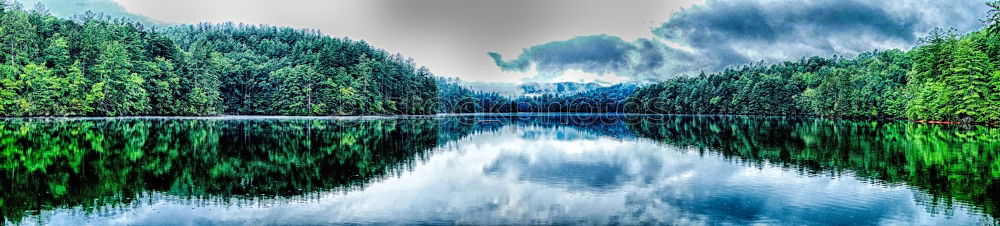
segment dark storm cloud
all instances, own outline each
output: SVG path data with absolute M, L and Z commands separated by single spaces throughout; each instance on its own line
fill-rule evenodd
M 518 58 L 509 62 L 498 62 L 502 69 L 523 71 L 527 69 L 524 62 L 533 61 L 539 71 L 560 71 L 568 69 L 579 69 L 597 72 L 615 71 L 620 70 L 628 65 L 628 53 L 635 48 L 621 38 L 605 35 L 579 37 L 564 41 L 551 42 L 526 49 Z M 502 61 L 499 54 L 491 53 L 490 55 L 497 61 Z
M 778 0 L 760 1 L 746 0 L 710 1 L 706 5 L 689 8 L 675 14 L 666 22 L 652 31 L 658 40 L 641 39 L 632 43 L 605 36 L 591 36 L 539 45 L 525 50 L 523 54 L 511 61 L 496 61 L 501 68 L 523 70 L 533 65 L 549 72 L 568 69 L 579 69 L 591 72 L 616 73 L 636 79 L 646 79 L 653 70 L 662 78 L 701 71 L 715 72 L 731 66 L 761 61 L 775 62 L 811 56 L 852 56 L 864 51 L 895 48 L 907 49 L 913 46 L 919 38 L 935 27 L 955 27 L 961 32 L 968 32 L 980 27 L 979 18 L 985 17 L 986 7 L 981 1 L 941 1 L 923 0 L 901 1 L 811 0 Z
M 653 31 L 658 37 L 688 46 L 696 50 L 693 54 L 669 56 L 684 64 L 677 65 L 678 72 L 689 73 L 699 70 L 717 71 L 729 66 L 748 63 L 760 60 L 775 62 L 809 56 L 855 55 L 860 52 L 877 49 L 907 48 L 913 45 L 919 37 L 934 27 L 963 26 L 977 23 L 976 17 L 953 17 L 951 21 L 933 21 L 935 11 L 951 7 L 968 8 L 960 5 L 983 5 L 951 2 L 942 3 L 924 2 L 920 4 L 933 11 L 898 8 L 891 3 L 865 2 L 851 0 L 825 1 L 800 0 L 760 1 L 737 0 L 712 2 L 705 6 L 697 6 L 678 13 L 667 22 Z M 979 15 L 973 10 L 968 10 L 967 15 Z
M 632 50 L 638 58 L 632 58 L 634 59 L 631 65 L 631 73 L 638 75 L 651 75 L 655 74 L 657 69 L 661 68 L 664 64 L 664 47 L 661 43 L 647 39 L 640 39 L 633 43 L 636 47 Z
M 529 70 L 533 64 L 535 70 L 541 75 L 550 76 L 556 75 L 566 70 L 574 69 L 597 74 L 625 72 L 636 74 L 648 73 L 662 66 L 664 58 L 659 44 L 647 39 L 640 39 L 634 42 L 628 42 L 616 36 L 602 35 L 576 37 L 569 40 L 552 42 L 527 48 L 516 58 L 505 61 L 500 54 L 492 52 L 488 54 L 502 70 L 524 72 Z
M 506 71 L 521 71 L 519 72 L 527 71 L 531 65 L 530 59 L 527 57 L 520 57 L 516 59 L 508 61 L 504 61 L 501 54 L 493 52 L 489 52 L 488 55 L 493 59 L 495 63 L 501 70 Z

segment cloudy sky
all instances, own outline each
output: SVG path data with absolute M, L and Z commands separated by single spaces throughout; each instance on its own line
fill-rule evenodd
M 961 34 L 979 28 L 987 12 L 983 0 L 897 0 L 875 1 L 838 0 L 475 0 L 213 0 L 23 0 L 28 8 L 38 1 L 43 1 L 56 14 L 68 14 L 88 9 L 168 24 L 231 21 L 252 24 L 268 24 L 318 29 L 327 34 L 365 40 L 380 48 L 414 58 L 418 64 L 427 66 L 436 74 L 476 82 L 518 82 L 595 81 L 606 83 L 655 80 L 702 71 L 713 72 L 727 67 L 761 60 L 775 62 L 809 56 L 853 55 L 863 51 L 894 48 L 909 49 L 921 37 L 935 27 L 955 27 Z

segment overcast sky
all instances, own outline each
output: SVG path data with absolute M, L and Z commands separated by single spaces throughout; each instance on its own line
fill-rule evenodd
M 365 40 L 378 47 L 414 58 L 418 64 L 427 66 L 436 74 L 474 82 L 581 81 L 619 82 L 656 80 L 701 71 L 714 72 L 729 66 L 763 60 L 775 62 L 809 56 L 853 55 L 863 51 L 894 48 L 907 49 L 934 27 L 953 27 L 963 33 L 979 28 L 987 10 L 982 0 L 896 0 L 874 1 L 839 0 L 594 0 L 281 0 L 42 0 L 51 8 L 92 8 L 122 15 L 133 14 L 168 23 L 224 22 L 228 21 L 318 29 L 327 34 Z M 24 0 L 27 6 L 39 0 Z

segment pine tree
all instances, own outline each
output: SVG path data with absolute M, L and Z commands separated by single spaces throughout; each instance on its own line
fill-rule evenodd
M 36 56 L 38 38 L 35 25 L 30 23 L 28 13 L 22 9 L 19 3 L 12 4 L 9 10 L 5 10 L 0 16 L 0 45 L 0 49 L 4 57 L 3 61 L 9 65 L 25 65 L 30 62 L 33 57 Z
M 64 111 L 62 115 L 74 116 L 79 115 L 85 115 L 94 110 L 87 98 L 87 94 L 89 87 L 81 69 L 80 68 L 80 62 L 76 62 L 68 68 L 63 84 L 63 91 L 59 99 L 59 105 L 64 106 Z
M 43 65 L 39 65 L 30 63 L 24 67 L 20 80 L 24 81 L 24 88 L 21 95 L 22 109 L 25 115 L 30 115 L 47 116 L 54 115 L 60 111 L 56 102 L 56 98 L 59 97 L 59 87 L 62 87 L 58 80 L 52 75 L 52 71 L 48 69 Z
M 970 38 L 966 38 L 959 41 L 952 55 L 953 60 L 948 71 L 945 73 L 946 79 L 950 88 L 954 89 L 956 106 L 953 117 L 964 120 L 977 120 L 983 116 L 984 111 L 988 106 L 986 97 L 991 93 L 990 84 L 990 75 L 987 70 L 993 67 L 989 65 L 987 56 L 976 48 L 975 44 Z
M 1000 35 L 1000 1 L 991 1 L 986 3 L 989 8 L 989 17 L 985 20 L 986 26 L 984 29 L 991 35 Z
M 150 96 L 151 111 L 158 114 L 169 115 L 179 115 L 183 113 L 184 104 L 181 100 L 183 96 L 181 94 L 181 78 L 177 75 L 175 65 L 170 61 L 161 57 L 156 57 L 153 62 L 148 62 L 146 76 L 148 79 L 146 87 Z
M 287 67 L 278 70 L 271 75 L 272 79 L 279 81 L 280 85 L 277 90 L 278 100 L 273 108 L 280 109 L 282 114 L 291 115 L 321 115 L 326 114 L 326 109 L 317 97 L 318 89 L 322 81 L 323 76 L 317 72 L 311 65 L 299 65 L 295 67 Z
M 0 115 L 15 116 L 20 114 L 17 112 L 20 108 L 15 107 L 19 98 L 17 92 L 23 84 L 20 80 L 13 76 L 2 76 L 0 79 Z M 14 70 L 13 67 L 6 65 L 0 65 L 0 73 L 7 74 Z
M 71 65 L 71 58 L 69 50 L 69 45 L 66 39 L 62 35 L 57 33 L 51 38 L 47 47 L 43 51 L 43 57 L 47 67 L 52 68 L 57 73 L 68 73 L 68 69 Z
M 988 104 L 983 110 L 984 114 L 982 121 L 995 122 L 1000 121 L 1000 70 L 994 69 L 992 74 L 990 77 L 990 91 L 987 95 L 986 100 Z
M 110 116 L 129 115 L 138 115 L 145 114 L 150 109 L 149 102 L 149 98 L 143 84 L 145 81 L 142 77 L 135 73 L 131 72 L 132 63 L 130 59 L 131 56 L 120 43 L 112 41 L 105 43 L 103 50 L 94 67 L 94 71 L 99 81 L 104 81 L 103 87 L 101 95 L 92 95 L 103 97 L 100 99 L 96 100 L 96 110 L 101 114 Z

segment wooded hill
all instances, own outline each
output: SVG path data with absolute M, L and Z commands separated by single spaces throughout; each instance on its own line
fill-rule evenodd
M 43 9 L 27 11 L 18 4 L 4 1 L 0 15 L 0 58 L 0 116 L 79 116 L 260 114 L 271 115 L 361 115 L 384 114 L 433 114 L 437 111 L 435 79 L 426 68 L 416 66 L 413 61 L 371 46 L 364 42 L 329 37 L 314 31 L 281 27 L 226 24 L 213 25 L 207 24 L 179 26 L 155 30 L 134 22 L 88 13 L 69 19 L 60 19 L 49 14 Z

